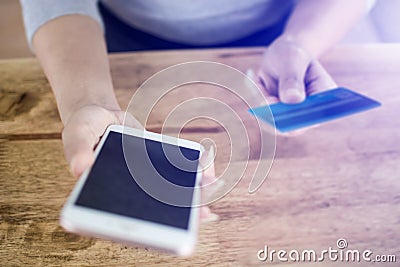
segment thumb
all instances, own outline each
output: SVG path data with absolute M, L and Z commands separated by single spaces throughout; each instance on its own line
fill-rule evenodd
M 128 126 L 134 128 L 143 129 L 144 131 L 144 126 L 129 112 L 119 111 L 116 115 L 118 123 L 122 124 L 120 125 Z
M 93 151 L 94 145 L 90 136 L 91 135 L 77 134 L 73 134 L 71 135 L 67 134 L 63 134 L 63 141 L 65 150 L 65 154 L 66 158 L 70 165 L 71 172 L 75 177 L 79 177 L 83 172 L 93 164 L 94 160 L 94 153 Z
M 72 156 L 70 164 L 71 171 L 75 177 L 80 177 L 84 171 L 92 165 L 94 161 L 94 158 L 93 151 L 87 150 L 83 150 L 78 151 Z
M 279 87 L 278 91 L 280 100 L 284 103 L 293 104 L 303 102 L 306 96 L 304 81 L 304 78 L 306 73 L 307 67 L 293 65 L 292 68 L 283 70 L 285 72 L 281 74 L 279 78 Z

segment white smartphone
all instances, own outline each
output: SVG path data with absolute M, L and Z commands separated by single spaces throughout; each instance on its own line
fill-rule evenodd
M 201 173 L 199 165 L 199 160 L 204 149 L 199 143 L 117 125 L 112 125 L 106 130 L 95 151 L 95 161 L 92 167 L 83 173 L 62 210 L 59 223 L 68 231 L 80 234 L 103 238 L 128 244 L 155 248 L 182 256 L 187 256 L 192 253 L 196 243 L 199 217 L 200 189 Z M 180 200 L 180 205 L 174 205 L 161 201 L 145 191 L 140 181 L 150 181 L 158 178 L 156 173 L 161 174 L 166 181 L 173 185 L 184 186 L 186 191 L 182 196 L 173 191 L 169 192 L 162 184 L 157 182 L 152 184 L 152 192 L 162 192 L 161 196 L 167 199 L 176 199 Z M 176 162 L 179 158 L 191 160 L 184 163 L 185 168 L 180 168 Z M 143 158 L 150 158 L 152 166 L 143 163 Z M 127 159 L 125 151 L 131 151 Z M 165 154 L 166 147 L 169 152 L 169 156 Z M 171 154 L 175 162 L 170 162 Z M 137 163 L 131 165 L 129 161 Z

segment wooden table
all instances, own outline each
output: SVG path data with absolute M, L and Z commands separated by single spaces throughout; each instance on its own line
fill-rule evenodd
M 266 245 L 274 250 L 313 249 L 317 251 L 335 247 L 338 238 L 346 238 L 349 249 L 370 250 L 375 254 L 394 255 L 400 260 L 400 45 L 339 46 L 323 57 L 322 62 L 340 85 L 357 90 L 382 102 L 383 106 L 378 109 L 320 126 L 296 137 L 278 136 L 276 156 L 269 177 L 258 192 L 252 195 L 247 193 L 248 182 L 242 182 L 226 197 L 210 206 L 220 217 L 219 221 L 201 225 L 197 250 L 191 258 L 183 259 L 149 250 L 131 247 L 107 241 L 82 237 L 64 232 L 58 224 L 59 212 L 76 181 L 72 178 L 64 158 L 60 134 L 62 129 L 55 103 L 47 81 L 35 59 L 0 60 L 0 266 L 7 266 L 79 265 L 104 266 L 246 266 L 258 263 L 256 252 Z M 209 60 L 228 64 L 244 72 L 249 68 L 256 68 L 263 50 L 251 49 L 154 52 L 110 55 L 111 67 L 117 95 L 123 107 L 127 105 L 133 88 L 137 88 L 142 82 L 156 72 L 174 64 L 195 60 Z M 206 128 L 187 132 L 184 137 L 192 139 L 209 136 L 223 144 L 226 133 Z M 353 264 L 326 260 L 314 266 L 345 266 Z M 216 167 L 219 172 L 226 161 L 224 155 L 217 154 Z M 161 121 L 154 119 L 150 128 L 156 131 L 160 129 Z M 277 266 L 295 265 L 294 263 L 274 261 Z M 399 266 L 393 263 L 381 266 Z M 362 266 L 372 265 L 364 262 Z

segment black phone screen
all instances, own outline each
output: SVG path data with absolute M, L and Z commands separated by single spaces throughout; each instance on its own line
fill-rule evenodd
M 75 203 L 76 205 L 112 213 L 133 218 L 162 224 L 182 229 L 188 229 L 193 195 L 196 182 L 196 171 L 181 170 L 169 161 L 164 153 L 163 146 L 177 146 L 170 144 L 162 143 L 158 141 L 151 140 L 125 134 L 123 138 L 128 138 L 129 149 L 135 150 L 133 160 L 138 159 L 147 155 L 160 174 L 171 183 L 189 188 L 190 195 L 186 196 L 187 207 L 178 207 L 161 202 L 148 194 L 140 187 L 132 176 L 124 157 L 122 139 L 122 133 L 111 131 L 107 137 L 89 174 Z M 200 151 L 183 147 L 178 147 L 184 156 L 189 159 L 192 165 L 190 170 L 197 170 Z M 135 176 L 141 176 L 146 179 L 150 172 L 144 167 L 135 169 Z M 143 143 L 145 140 L 146 151 L 143 151 Z

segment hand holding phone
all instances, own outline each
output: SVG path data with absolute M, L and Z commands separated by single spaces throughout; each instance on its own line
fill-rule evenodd
M 139 244 L 156 248 L 183 256 L 188 255 L 193 251 L 197 238 L 200 196 L 200 184 L 202 173 L 199 167 L 199 162 L 203 149 L 198 143 L 122 126 L 114 125 L 109 127 L 97 147 L 95 153 L 95 162 L 90 169 L 83 173 L 62 211 L 60 221 L 62 226 L 69 231 L 92 236 L 105 238 L 130 244 Z M 143 179 L 153 179 L 155 175 L 155 169 L 167 182 L 185 187 L 185 196 L 170 195 L 169 191 L 162 187 L 152 189 L 162 192 L 162 196 L 180 199 L 182 205 L 176 206 L 163 202 L 144 191 L 140 184 Z M 172 164 L 165 153 L 165 148 L 171 153 L 175 161 L 190 159 L 186 169 L 179 168 L 176 164 Z M 136 164 L 127 164 L 123 149 L 130 149 L 129 160 Z M 149 158 L 153 167 L 145 163 L 144 158 Z M 134 171 L 130 171 L 128 165 L 135 166 Z

